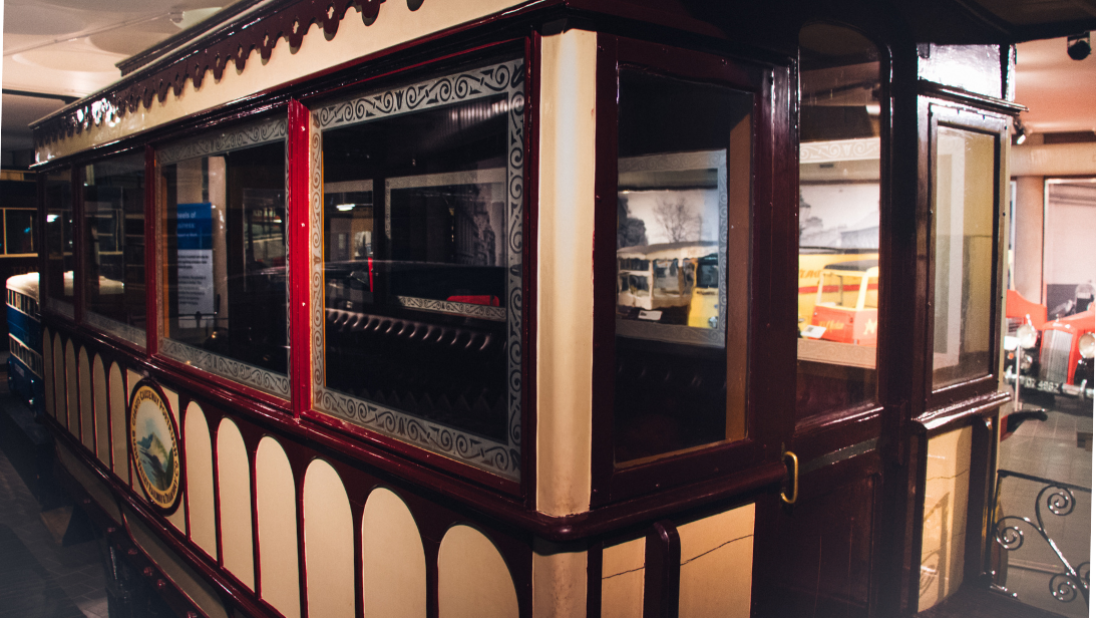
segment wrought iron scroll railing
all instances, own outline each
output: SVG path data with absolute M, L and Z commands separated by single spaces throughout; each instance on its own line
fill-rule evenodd
M 992 528 L 995 542 L 1006 551 L 1014 551 L 1023 546 L 1025 539 L 1025 530 L 1032 530 L 1040 536 L 1053 552 L 1063 568 L 1062 572 L 1052 574 L 1048 584 L 1051 595 L 1060 602 L 1067 603 L 1073 602 L 1079 593 L 1087 606 L 1089 602 L 1090 564 L 1087 560 L 1075 566 L 1068 560 L 1059 545 L 1050 535 L 1044 521 L 1044 509 L 1055 516 L 1066 517 L 1073 513 L 1077 502 L 1075 491 L 1091 495 L 1092 489 L 1071 484 L 1008 470 L 999 470 L 995 495 L 1001 496 L 1002 483 L 1007 478 L 1020 479 L 1045 485 L 1037 495 L 1034 506 L 1035 520 L 1020 515 L 1006 515 L 996 519 Z M 1086 528 L 1089 522 L 1080 522 Z

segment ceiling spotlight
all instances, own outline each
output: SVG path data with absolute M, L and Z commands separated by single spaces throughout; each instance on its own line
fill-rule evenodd
M 1069 36 L 1067 39 L 1067 52 L 1070 58 L 1077 61 L 1083 60 L 1089 56 L 1092 50 L 1090 40 L 1089 31 L 1081 34 Z
M 1027 139 L 1027 129 L 1023 125 L 1021 121 L 1017 118 L 1015 119 L 1013 127 L 1014 131 L 1014 145 L 1022 145 Z

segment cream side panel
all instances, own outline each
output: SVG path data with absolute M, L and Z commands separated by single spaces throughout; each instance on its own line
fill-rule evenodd
M 518 601 L 511 574 L 504 560 L 492 542 L 478 530 L 466 525 L 455 525 L 447 531 L 440 545 L 438 561 L 438 584 L 439 618 L 516 618 L 518 614 Z
M 53 376 L 53 350 L 51 334 L 49 328 L 43 330 L 43 340 L 41 349 L 43 353 L 43 371 L 45 408 L 47 413 L 51 416 L 56 417 L 54 391 L 56 383 Z
M 228 618 L 228 614 L 219 600 L 218 593 L 199 576 L 190 569 L 181 558 L 166 546 L 153 532 L 148 529 L 132 511 L 125 509 L 125 521 L 135 542 L 192 601 L 210 618 Z
M 419 531 L 411 512 L 401 498 L 387 488 L 377 488 L 370 493 L 364 508 L 362 523 L 362 581 L 364 618 L 425 618 L 427 600 L 425 555 Z
M 536 543 L 532 562 L 533 614 L 534 618 L 548 618 L 585 615 L 587 599 L 587 569 L 588 553 L 584 551 L 576 552 L 563 551 L 558 547 L 545 543 Z
M 208 422 L 200 406 L 194 402 L 188 406 L 184 419 L 184 429 L 185 459 L 187 486 L 186 498 L 188 511 L 190 515 L 189 531 L 190 539 L 216 561 L 217 556 L 216 539 L 216 519 L 213 478 L 212 449 Z
M 89 359 L 86 346 L 80 349 L 78 353 L 78 373 L 79 405 L 81 419 L 80 423 L 81 429 L 80 435 L 82 443 L 93 453 L 95 452 L 95 422 L 92 402 L 91 383 L 92 379 Z
M 309 465 L 304 482 L 304 528 L 308 615 L 329 618 L 353 618 L 355 614 L 354 554 L 352 514 L 344 486 L 338 474 L 330 464 L 318 458 Z
M 643 612 L 645 569 L 645 538 L 641 538 L 604 548 L 602 559 L 602 618 L 642 618 Z
M 182 497 L 179 502 L 179 507 L 170 515 L 166 517 L 174 527 L 185 535 L 187 533 L 186 526 L 186 506 L 187 480 L 185 477 L 181 479 L 180 490 Z M 175 425 L 177 438 L 181 440 L 182 435 L 181 430 L 179 404 L 179 398 L 177 393 L 167 388 L 163 388 L 167 405 L 173 417 Z M 179 444 L 180 452 L 184 448 L 182 444 Z M 182 457 L 186 454 L 181 452 L 180 455 Z
M 522 3 L 515 0 L 462 0 L 458 2 L 427 2 L 413 13 L 404 2 L 385 2 L 376 21 L 372 26 L 364 26 L 359 13 L 352 9 L 340 23 L 337 35 L 330 41 L 326 41 L 321 27 L 311 26 L 297 53 L 291 53 L 285 39 L 279 40 L 267 63 L 262 62 L 258 51 L 254 51 L 243 72 L 237 72 L 232 63 L 227 67 L 220 81 L 215 80 L 211 71 L 206 73 L 200 89 L 195 91 L 189 79 L 178 98 L 170 90 L 164 102 L 154 99 L 150 109 L 141 106 L 137 112 L 128 113 L 112 126 L 103 125 L 38 148 L 37 155 L 39 161 L 65 156 L 252 95 L 411 40 L 511 8 Z
M 126 418 L 127 399 L 122 370 L 118 364 L 114 363 L 110 366 L 109 377 L 109 398 L 113 463 L 114 472 L 125 482 L 130 483 L 130 469 L 128 455 L 129 435 Z
M 925 611 L 959 590 L 962 581 L 965 559 L 965 538 L 969 489 L 972 428 L 966 427 L 931 438 L 928 443 L 921 559 L 921 588 L 917 611 Z
M 251 483 L 249 462 L 244 441 L 235 423 L 225 418 L 220 424 L 217 433 L 217 470 L 219 503 L 220 509 L 219 518 L 224 566 L 251 590 L 255 590 L 252 532 Z
M 593 288 L 592 283 L 592 260 L 594 211 L 595 121 L 597 34 L 572 29 L 560 35 L 544 37 L 542 46 L 540 112 L 541 121 L 540 162 L 538 293 L 537 428 L 537 510 L 555 517 L 589 511 L 592 419 L 591 401 Z
M 260 565 L 260 596 L 288 618 L 300 618 L 299 574 L 296 493 L 292 469 L 283 449 L 275 439 L 267 436 L 260 441 L 256 456 L 256 487 L 257 519 Z
M 681 541 L 681 556 L 679 618 L 704 618 L 710 616 L 719 616 L 729 618 L 746 618 L 750 617 L 755 509 L 753 503 L 681 526 L 678 531 Z
M 111 465 L 110 426 L 110 414 L 107 404 L 107 379 L 102 356 L 96 355 L 93 364 L 93 392 L 96 441 L 95 446 L 95 452 L 102 463 L 108 467 Z
M 66 411 L 67 425 L 70 433 L 78 440 L 80 439 L 79 397 L 76 352 L 72 339 L 67 342 L 65 349 L 65 365 L 66 383 L 65 387 L 67 412 Z
M 61 338 L 59 334 L 55 334 L 53 341 L 53 354 L 54 384 L 53 382 L 54 393 L 55 417 L 62 426 L 68 427 L 67 408 L 67 402 L 65 392 L 66 379 L 65 375 L 63 346 L 61 342 Z

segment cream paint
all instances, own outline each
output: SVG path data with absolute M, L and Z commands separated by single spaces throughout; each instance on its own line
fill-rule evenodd
M 184 417 L 185 466 L 187 486 L 186 499 L 189 516 L 189 536 L 192 541 L 213 558 L 217 559 L 216 536 L 216 519 L 213 478 L 212 449 L 208 422 L 201 407 L 195 403 L 190 403 Z
M 590 502 L 591 478 L 593 307 L 592 262 L 594 214 L 595 120 L 597 34 L 571 29 L 564 33 L 543 38 L 541 63 L 539 205 L 538 271 L 537 420 L 536 505 L 538 511 L 556 517 L 588 511 Z
M 330 618 L 353 618 L 355 614 L 355 568 L 352 514 L 344 486 L 338 474 L 329 463 L 317 458 L 310 464 L 305 476 L 304 489 L 304 533 L 308 616 Z
M 95 451 L 95 423 L 91 392 L 91 376 L 90 363 L 86 347 L 82 347 L 77 354 L 78 372 L 77 376 L 79 393 L 80 427 L 80 435 L 81 441 L 93 454 Z
M 420 534 L 412 514 L 401 498 L 387 488 L 376 488 L 370 494 L 365 504 L 361 526 L 362 536 L 362 581 L 364 618 L 426 618 L 426 562 Z
M 126 391 L 121 368 L 115 363 L 110 366 L 109 377 L 109 398 L 113 463 L 113 470 L 126 483 L 130 482 L 128 455 L 129 434 L 126 419 Z
M 274 438 L 267 436 L 260 441 L 256 455 L 256 488 L 257 518 L 260 570 L 259 596 L 288 618 L 300 618 L 298 542 L 296 502 L 296 493 L 292 469 L 283 448 Z
M 101 462 L 109 468 L 111 462 L 110 429 L 109 431 L 110 420 L 107 402 L 107 379 L 102 357 L 96 354 L 93 364 L 92 380 L 94 408 L 93 413 L 95 420 L 95 451 Z
M 504 560 L 490 539 L 476 529 L 466 525 L 455 525 L 447 531 L 440 544 L 438 560 L 438 586 L 439 618 L 516 618 L 519 614 L 517 597 L 511 574 Z
M 678 531 L 681 542 L 681 558 L 679 612 L 679 618 L 702 618 L 716 615 L 728 618 L 746 618 L 750 617 L 755 509 L 753 503 L 741 507 L 680 526 Z
M 367 27 L 353 8 L 341 22 L 336 36 L 328 42 L 320 26 L 310 26 L 297 53 L 290 52 L 286 39 L 279 40 L 266 64 L 262 62 L 258 51 L 253 51 L 244 71 L 238 73 L 232 63 L 226 68 L 220 80 L 215 80 L 211 71 L 206 73 L 200 89 L 196 90 L 189 79 L 177 98 L 170 89 L 163 103 L 155 99 L 149 109 L 143 106 L 110 125 L 106 123 L 51 143 L 38 146 L 36 155 L 39 162 L 69 155 L 211 109 L 296 81 L 301 81 L 317 73 L 400 44 L 508 9 L 521 3 L 517 0 L 462 0 L 458 2 L 428 2 L 413 12 L 402 2 L 388 2 L 381 5 L 379 16 L 373 25 Z
M 187 483 L 184 476 L 180 481 L 180 492 L 182 496 L 177 509 L 166 518 L 174 527 L 185 535 L 187 534 L 186 525 L 186 502 Z M 181 441 L 179 410 L 179 398 L 177 393 L 167 388 L 162 388 L 165 399 L 174 421 L 177 439 Z M 181 462 L 185 465 L 184 445 L 180 443 L 179 447 Z
M 210 618 L 228 618 L 228 614 L 219 600 L 218 593 L 189 567 L 185 563 L 180 557 L 171 550 L 150 530 L 141 522 L 139 517 L 127 508 L 125 512 L 125 522 L 134 541 L 184 594 L 203 612 Z
M 217 431 L 217 470 L 220 524 L 223 565 L 251 590 L 255 590 L 252 530 L 251 483 L 249 462 L 243 438 L 234 422 L 227 418 L 221 421 Z
M 79 484 L 83 487 L 96 503 L 112 518 L 117 522 L 121 523 L 122 517 L 119 507 L 110 489 L 100 481 L 96 475 L 84 464 L 64 445 L 57 443 L 56 451 L 59 461 Z
M 134 391 L 144 376 L 131 370 L 127 370 L 127 381 L 128 393 L 127 402 L 131 400 Z M 140 496 L 144 490 L 141 487 L 139 478 L 134 467 L 132 457 L 130 460 L 130 473 L 131 485 Z M 127 445 L 130 438 L 128 422 L 128 418 L 126 420 L 126 434 Z M 128 417 L 128 406 L 125 413 Z
M 73 342 L 70 338 L 65 347 L 66 399 L 67 410 L 66 415 L 69 431 L 79 442 L 80 438 L 79 397 L 76 350 Z
M 48 328 L 43 330 L 43 340 L 41 349 L 43 353 L 43 362 L 44 400 L 46 412 L 52 417 L 56 417 L 56 412 L 54 407 L 55 401 L 53 389 L 56 383 L 53 376 L 53 363 L 52 340 L 51 334 Z
M 533 616 L 537 618 L 581 616 L 586 614 L 587 592 L 587 570 L 588 552 L 563 551 L 563 548 L 546 543 L 535 542 L 532 565 L 533 607 Z
M 602 556 L 602 618 L 643 618 L 643 608 L 645 572 L 645 538 L 641 538 L 604 548 Z
M 65 374 L 63 345 L 59 334 L 55 334 L 53 342 L 54 384 L 55 417 L 62 426 L 68 427 L 68 417 L 67 400 L 65 390 L 66 379 Z
M 964 554 L 969 490 L 969 477 L 973 428 L 965 427 L 929 439 L 928 443 L 921 559 L 921 590 L 918 602 L 918 611 L 925 611 L 957 591 L 962 583 L 965 558 Z

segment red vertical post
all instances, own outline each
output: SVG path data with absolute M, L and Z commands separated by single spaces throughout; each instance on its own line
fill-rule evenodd
M 288 237 L 289 318 L 290 322 L 289 338 L 291 405 L 295 417 L 300 418 L 302 412 L 311 407 L 311 366 L 310 291 L 310 209 L 309 181 L 312 171 L 310 167 L 310 111 L 298 101 L 290 100 L 288 108 L 288 131 L 286 149 L 286 193 Z
M 157 233 L 157 218 L 159 211 L 157 200 L 157 184 L 158 174 L 155 149 L 149 144 L 145 151 L 144 233 L 145 237 L 145 247 L 144 256 L 145 260 L 146 310 L 146 348 L 149 355 L 157 354 L 160 331 L 159 303 L 162 293 L 162 286 L 167 286 L 167 281 L 163 281 L 158 270 L 159 262 L 157 258 L 158 251 L 161 246 Z

